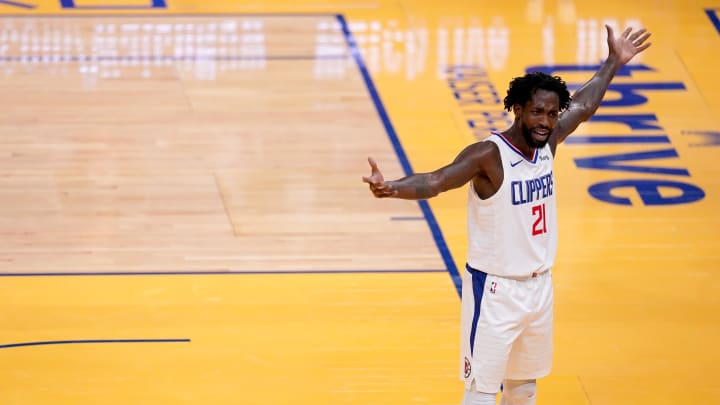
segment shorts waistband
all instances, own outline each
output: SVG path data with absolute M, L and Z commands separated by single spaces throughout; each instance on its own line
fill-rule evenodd
M 493 276 L 505 278 L 513 280 L 518 280 L 520 281 L 529 280 L 548 273 L 551 269 L 547 269 L 536 272 L 532 272 L 530 275 L 524 276 L 503 276 L 492 274 Z M 477 272 L 487 274 L 486 272 L 476 269 L 466 263 L 466 269 L 471 272 Z

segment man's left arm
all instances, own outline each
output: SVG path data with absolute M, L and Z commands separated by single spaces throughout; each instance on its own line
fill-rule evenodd
M 591 79 L 587 82 L 572 95 L 572 100 L 567 109 L 560 114 L 559 121 L 552 134 L 551 145 L 553 149 L 575 130 L 581 123 L 588 120 L 597 110 L 610 83 L 618 70 L 627 63 L 637 54 L 648 48 L 652 44 L 644 42 L 650 37 L 650 33 L 643 29 L 633 32 L 631 28 L 626 29 L 619 38 L 615 38 L 612 28 L 606 25 L 608 38 L 607 38 L 609 50 L 608 57 Z

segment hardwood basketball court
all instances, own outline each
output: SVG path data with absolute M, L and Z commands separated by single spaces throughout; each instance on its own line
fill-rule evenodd
M 1 99 L 0 230 L 0 399 L 7 404 L 174 403 L 241 404 L 459 404 L 463 389 L 458 377 L 459 329 L 458 271 L 465 257 L 465 189 L 425 202 L 374 200 L 360 179 L 369 172 L 366 159 L 373 155 L 389 179 L 449 163 L 464 146 L 508 125 L 500 103 L 510 79 L 534 68 L 558 73 L 572 86 L 586 81 L 605 53 L 602 24 L 644 26 L 653 32 L 653 46 L 617 77 L 594 121 L 585 124 L 559 148 L 556 171 L 560 217 L 560 249 L 554 275 L 556 291 L 554 373 L 539 382 L 539 404 L 712 404 L 719 401 L 720 265 L 717 167 L 712 160 L 720 141 L 720 92 L 714 76 L 720 60 L 711 50 L 720 47 L 720 4 L 675 2 L 616 2 L 528 1 L 515 4 L 415 1 L 331 2 L 59 1 L 0 2 L 0 95 Z

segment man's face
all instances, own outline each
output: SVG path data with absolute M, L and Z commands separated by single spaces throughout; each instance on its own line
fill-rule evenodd
M 559 112 L 559 96 L 554 92 L 538 88 L 529 101 L 523 106 L 516 105 L 515 110 L 516 117 L 519 118 L 523 137 L 529 147 L 536 148 L 541 148 L 546 145 L 553 130 L 557 123 Z

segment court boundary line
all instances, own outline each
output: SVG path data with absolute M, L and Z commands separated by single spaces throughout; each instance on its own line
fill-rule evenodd
M 354 59 L 376 109 L 406 176 L 412 175 L 414 172 L 407 156 L 392 123 L 365 63 L 361 52 L 343 15 L 338 13 L 336 17 L 346 38 L 346 42 Z M 427 222 L 434 240 L 457 292 L 459 296 L 461 292 L 461 279 L 440 227 L 427 200 L 417 200 Z
M 15 56 L 0 56 L 0 62 L 7 63 L 27 63 L 36 65 L 43 64 L 75 63 L 82 62 L 166 62 L 230 62 L 253 61 L 303 61 L 326 60 L 347 60 L 351 55 L 339 55 L 328 54 L 326 55 L 277 55 L 255 56 L 229 56 L 225 57 L 183 56 L 179 57 L 170 55 L 162 56 L 145 56 L 139 55 L 117 56 L 100 56 L 96 57 L 88 56 L 71 56 L 69 57 L 61 56 L 57 58 L 45 56 L 29 55 Z
M 74 344 L 122 343 L 190 343 L 192 339 L 186 338 L 180 338 L 176 339 L 92 339 L 70 340 L 41 341 L 25 342 L 6 344 L 0 344 L 0 349 L 4 349 L 20 347 L 49 345 Z
M 30 10 L 35 9 L 36 6 L 32 4 L 21 3 L 16 1 L 6 0 L 0 0 L 0 4 L 6 5 L 14 7 L 22 8 Z
M 140 13 L 110 14 L 82 13 L 62 14 L 58 13 L 46 14 L 37 14 L 33 13 L 21 14 L 0 14 L 2 17 L 49 18 L 100 18 L 153 17 L 165 18 L 182 17 L 290 17 L 330 17 L 336 19 L 345 38 L 346 44 L 360 74 L 397 157 L 401 164 L 405 175 L 410 175 L 414 172 L 377 89 L 364 61 L 363 57 L 344 15 L 339 13 L 207 13 L 170 14 L 164 13 Z M 418 204 L 428 225 L 437 248 L 446 267 L 443 271 L 449 274 L 457 293 L 461 294 L 461 279 L 459 273 L 436 218 L 427 200 L 417 200 Z M 134 272 L 74 273 L 0 273 L 0 276 L 19 276 L 99 275 L 184 274 L 253 274 L 248 272 L 193 272 L 171 273 Z M 337 273 L 357 273 L 380 272 L 387 273 L 388 271 L 361 270 L 359 271 L 343 271 Z M 391 272 L 429 272 L 424 271 L 411 270 L 409 271 L 389 271 Z M 269 272 L 257 272 L 256 274 L 274 274 Z M 290 274 L 304 274 L 294 272 Z M 290 273 L 276 273 L 275 274 L 286 274 Z
M 374 270 L 368 269 L 366 270 L 302 270 L 298 271 L 294 270 L 276 270 L 272 271 L 252 270 L 247 271 L 235 270 L 179 271 L 120 271 L 98 272 L 46 272 L 12 273 L 13 272 L 0 273 L 0 277 L 40 277 L 63 276 L 137 276 L 142 275 L 146 276 L 161 275 L 176 275 L 180 276 L 187 275 L 288 275 L 335 274 L 395 274 L 418 273 L 444 273 L 448 270 L 440 269 L 424 269 Z
M 340 14 L 329 12 L 324 13 L 304 12 L 293 13 L 287 12 L 270 13 L 254 12 L 242 13 L 244 12 L 230 13 L 213 12 L 207 13 L 175 13 L 167 14 L 167 10 L 161 10 L 159 9 L 154 12 L 148 12 L 146 11 L 134 13 L 105 13 L 68 11 L 56 13 L 37 13 L 33 12 L 21 13 L 10 13 L 6 14 L 0 13 L 0 17 L 63 18 L 67 17 L 72 18 L 86 18 L 90 17 L 111 18 L 116 17 L 120 18 L 137 17 L 159 17 L 163 18 L 182 17 L 281 17 L 324 17 L 335 18 Z

